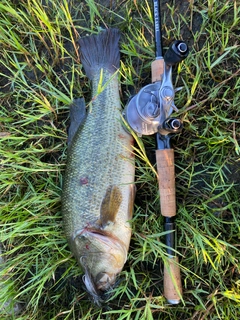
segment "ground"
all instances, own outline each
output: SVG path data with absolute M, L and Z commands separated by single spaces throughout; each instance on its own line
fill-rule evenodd
M 92 305 L 83 287 L 81 279 L 82 272 L 70 252 L 63 231 L 61 211 L 61 191 L 66 161 L 67 139 L 67 130 L 69 123 L 69 105 L 74 97 L 84 96 L 88 102 L 91 98 L 91 85 L 84 74 L 78 52 L 78 38 L 87 34 L 97 33 L 100 28 L 115 27 L 121 30 L 121 49 L 120 88 L 121 100 L 124 107 L 130 97 L 151 81 L 151 63 L 154 59 L 154 37 L 153 33 L 152 2 L 131 0 L 99 1 L 2 0 L 0 4 L 0 104 L 0 231 L 4 262 L 0 270 L 1 280 L 0 303 L 21 306 L 20 313 L 1 310 L 1 319 L 189 319 L 238 319 L 240 314 L 239 247 L 240 232 L 239 217 L 240 168 L 239 157 L 240 66 L 239 46 L 240 22 L 238 1 L 161 1 L 161 10 L 164 53 L 174 39 L 186 40 L 190 50 L 189 56 L 173 70 L 173 85 L 184 88 L 176 94 L 175 103 L 180 110 L 178 115 L 183 120 L 184 131 L 171 139 L 175 154 L 177 214 L 177 248 L 180 261 L 183 290 L 183 302 L 177 306 L 168 305 L 163 295 L 163 260 L 165 256 L 163 221 L 160 211 L 157 179 L 155 173 L 155 137 L 144 137 L 136 142 L 136 184 L 137 190 L 132 228 L 133 232 L 128 259 L 113 294 L 102 308 Z

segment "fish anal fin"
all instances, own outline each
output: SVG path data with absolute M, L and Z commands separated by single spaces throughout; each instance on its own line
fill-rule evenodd
M 110 185 L 107 189 L 104 197 L 101 204 L 100 213 L 100 219 L 102 227 L 103 228 L 111 223 L 114 223 L 117 214 L 122 201 L 122 194 L 120 188 L 114 185 Z
M 72 104 L 70 106 L 70 125 L 68 131 L 68 146 L 70 146 L 73 139 L 78 129 L 83 122 L 86 116 L 86 110 L 84 98 L 76 98 L 78 99 L 74 99 Z

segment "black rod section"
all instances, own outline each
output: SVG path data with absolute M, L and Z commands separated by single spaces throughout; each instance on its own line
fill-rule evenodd
M 161 24 L 160 5 L 160 0 L 153 0 L 154 18 L 154 22 L 155 40 L 155 52 L 156 58 L 158 58 L 162 57 L 162 39 L 161 28 Z
M 176 249 L 175 245 L 176 229 L 174 219 L 173 217 L 165 217 L 164 220 L 164 227 L 165 231 L 170 231 L 170 233 L 166 234 L 165 237 L 165 242 L 168 247 L 167 250 L 168 255 L 169 255 L 172 257 L 176 255 L 174 249 Z

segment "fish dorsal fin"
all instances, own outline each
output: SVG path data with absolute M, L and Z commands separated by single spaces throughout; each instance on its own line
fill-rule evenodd
M 110 223 L 114 223 L 117 214 L 122 201 L 122 195 L 121 191 L 118 186 L 112 185 L 107 188 L 107 189 L 104 197 L 101 204 L 100 212 L 100 216 L 101 224 L 103 228 Z
M 85 102 L 83 98 L 77 98 L 79 99 L 74 99 L 73 103 L 70 106 L 70 125 L 68 131 L 68 147 L 70 146 L 73 139 L 78 129 L 83 122 L 86 116 L 86 113 Z

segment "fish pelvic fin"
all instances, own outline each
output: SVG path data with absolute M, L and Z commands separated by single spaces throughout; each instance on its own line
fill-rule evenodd
M 79 50 L 82 64 L 88 78 L 92 80 L 94 75 L 99 72 L 100 69 L 105 69 L 114 74 L 119 67 L 120 63 L 120 53 L 118 44 L 120 37 L 120 33 L 118 29 L 113 28 L 102 31 L 97 35 L 92 35 L 81 38 L 79 40 L 80 49 Z
M 101 204 L 100 211 L 100 221 L 101 225 L 103 228 L 110 223 L 114 223 L 117 214 L 122 201 L 122 194 L 120 188 L 115 185 L 110 185 L 107 189 L 104 197 Z

